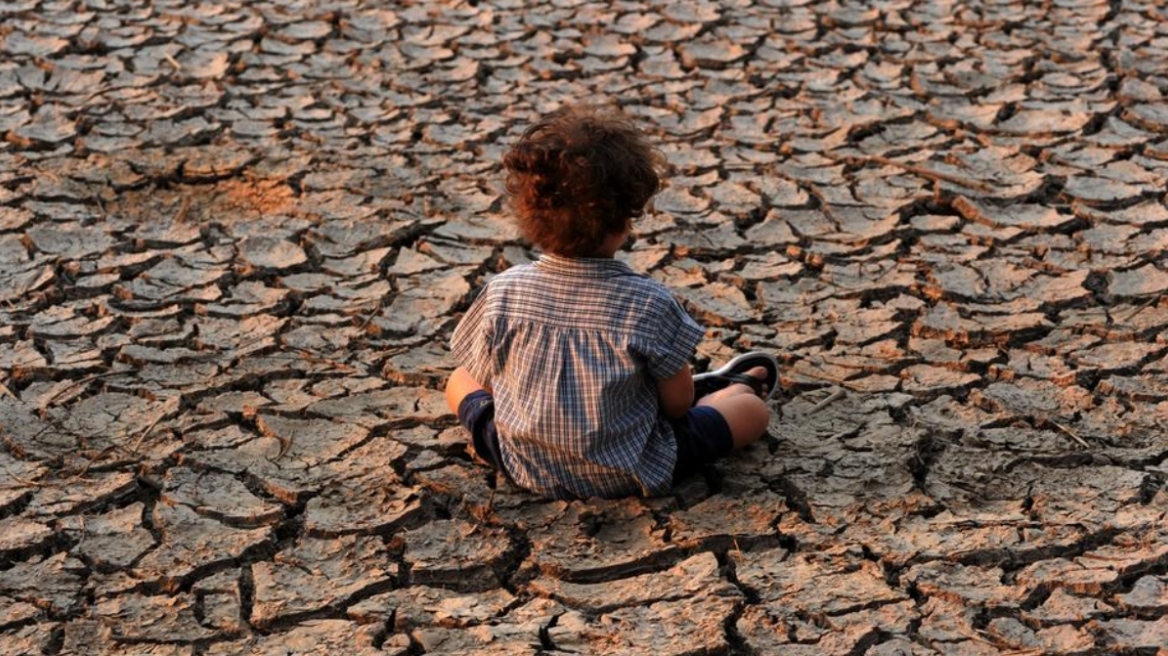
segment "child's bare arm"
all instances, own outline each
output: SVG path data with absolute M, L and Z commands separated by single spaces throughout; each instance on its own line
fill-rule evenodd
M 684 416 L 693 405 L 694 397 L 694 387 L 691 368 L 687 363 L 675 374 L 670 378 L 657 381 L 657 387 L 660 407 L 662 414 L 671 419 L 679 419 Z

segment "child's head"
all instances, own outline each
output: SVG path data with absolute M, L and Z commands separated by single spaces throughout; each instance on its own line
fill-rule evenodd
M 596 106 L 569 106 L 552 113 L 527 129 L 503 160 L 507 172 L 506 188 L 521 231 L 527 239 L 548 252 L 571 257 L 595 256 L 608 236 L 629 231 L 631 219 L 642 215 L 645 205 L 660 188 L 659 172 L 665 159 L 624 114 L 614 107 Z

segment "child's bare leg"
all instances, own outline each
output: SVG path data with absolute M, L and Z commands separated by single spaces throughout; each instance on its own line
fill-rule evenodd
M 735 451 L 758 440 L 765 434 L 770 418 L 770 412 L 764 401 L 746 384 L 733 384 L 699 399 L 695 405 L 714 407 L 729 424 Z M 745 373 L 760 379 L 766 378 L 767 372 L 764 367 L 755 367 Z
M 452 413 L 457 415 L 460 405 L 465 398 L 472 393 L 484 389 L 463 367 L 458 367 L 451 375 L 446 384 L 445 393 L 447 403 Z

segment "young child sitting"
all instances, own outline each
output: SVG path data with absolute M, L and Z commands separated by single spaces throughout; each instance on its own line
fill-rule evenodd
M 534 263 L 512 267 L 492 278 L 469 308 L 453 335 L 451 351 L 459 365 L 445 387 L 448 404 L 471 434 L 475 453 L 523 488 L 553 499 L 665 494 L 676 479 L 764 435 L 770 418 L 766 402 L 778 381 L 774 357 L 751 353 L 701 382 L 711 392 L 695 400 L 695 384 L 689 363 L 704 332 L 661 284 L 635 272 L 613 256 L 629 238 L 632 219 L 641 216 L 648 201 L 660 189 L 659 171 L 665 160 L 625 115 L 613 108 L 579 106 L 556 111 L 530 127 L 504 158 L 507 191 L 520 231 L 545 253 Z

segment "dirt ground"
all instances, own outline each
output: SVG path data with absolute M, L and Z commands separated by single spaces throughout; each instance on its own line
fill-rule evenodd
M 1168 654 L 1168 73 L 1168 12 L 1160 1 L 855 0 L 336 2 L 0 0 L 0 655 L 227 655 L 608 654 L 909 655 Z M 617 100 L 660 144 L 674 171 L 622 260 L 669 286 L 709 330 L 695 361 L 699 371 L 747 350 L 775 351 L 785 367 L 768 439 L 655 500 L 541 502 L 472 463 L 441 395 L 449 335 L 476 288 L 495 273 L 536 256 L 518 240 L 500 196 L 499 156 L 528 121 L 568 100 Z

